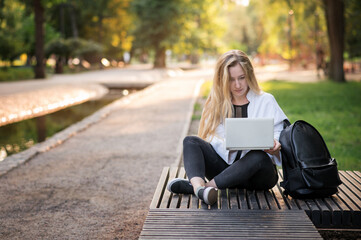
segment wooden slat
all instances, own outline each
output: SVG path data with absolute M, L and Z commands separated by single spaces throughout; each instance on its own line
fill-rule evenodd
M 357 203 L 361 201 L 361 190 L 359 189 L 359 185 L 357 181 L 354 179 L 348 174 L 343 171 L 339 173 L 341 180 L 344 184 L 353 194 L 354 197 L 354 201 L 360 208 L 361 204 Z
M 332 224 L 332 217 L 330 208 L 328 206 L 323 199 L 314 199 L 314 201 L 320 210 L 321 218 L 321 222 L 320 227 L 324 227 L 331 226 Z
M 312 221 L 316 226 L 320 226 L 321 224 L 321 212 L 319 208 L 315 202 L 311 199 L 306 199 L 305 202 L 309 208 L 310 210 L 310 215 L 309 215 Z M 307 211 L 306 212 L 307 214 Z
M 331 225 L 335 227 L 341 227 L 342 225 L 342 211 L 340 207 L 332 200 L 332 197 L 329 197 L 324 199 L 325 204 L 327 205 L 331 212 Z
M 279 185 L 279 183 L 277 183 L 272 189 L 276 198 L 276 202 L 277 201 L 280 208 L 281 209 L 285 210 L 287 209 L 291 209 L 291 207 L 287 200 L 282 193 L 282 191 Z
M 296 200 L 288 196 L 285 196 L 282 191 L 282 188 L 280 187 L 280 183 L 283 179 L 283 174 L 282 169 L 279 169 L 278 171 L 279 179 L 277 185 L 278 188 L 281 193 L 282 197 L 284 200 L 288 205 L 291 210 L 301 209 L 300 208 L 298 204 L 297 204 Z
M 351 209 L 357 210 L 361 210 L 361 202 L 358 198 L 345 184 L 341 184 L 339 187 L 339 192 L 340 192 L 344 193 L 347 197 L 347 200 L 345 199 L 347 205 L 352 204 L 352 206 L 356 206 L 355 207 Z
M 254 190 L 246 190 L 246 193 L 249 209 L 260 209 L 259 205 L 257 201 L 256 195 Z
M 280 209 L 280 207 L 274 194 L 273 190 L 266 190 L 265 193 L 266 198 L 268 203 L 270 207 L 270 209 L 275 210 Z
M 352 221 L 352 217 L 351 215 L 352 211 L 349 206 L 348 207 L 340 197 L 338 192 L 337 194 L 332 196 L 331 198 L 335 203 L 336 204 L 342 209 L 342 225 L 345 226 L 351 226 Z
M 306 215 L 303 211 L 271 211 L 244 210 L 234 211 L 230 210 L 214 211 L 210 211 L 170 209 L 151 209 L 144 224 L 143 229 L 140 235 L 140 239 L 322 239 L 320 235 Z
M 190 208 L 191 194 L 183 194 L 182 197 L 179 208 L 183 209 L 187 209 Z
M 347 174 L 353 178 L 353 181 L 352 182 L 356 188 L 357 187 L 360 191 L 361 189 L 361 178 L 355 174 L 355 172 L 350 171 L 346 171 Z
M 355 226 L 361 226 L 361 210 L 359 206 L 355 204 L 355 202 L 349 190 L 343 185 L 343 184 L 339 186 L 339 191 L 338 195 L 342 200 L 351 210 L 351 224 Z M 361 203 L 359 202 L 358 202 L 359 204 Z
M 219 193 L 220 197 L 219 200 L 220 200 L 218 205 L 219 207 L 217 208 L 222 209 L 228 209 L 230 208 L 228 202 L 227 190 L 225 189 L 221 190 L 219 190 L 220 194 Z
M 237 194 L 238 190 L 236 189 L 229 189 L 228 191 L 230 203 L 230 208 L 233 209 L 239 209 L 238 192 Z
M 191 199 L 190 206 L 191 209 L 198 209 L 199 207 L 200 202 L 198 198 L 194 195 L 191 195 Z
M 163 198 L 163 196 L 166 186 L 167 181 L 168 183 L 169 171 L 169 167 L 164 167 L 161 174 L 159 181 L 154 194 L 153 197 L 152 201 L 150 205 L 150 208 L 158 208 L 160 204 L 160 202 Z
M 170 200 L 169 207 L 170 208 L 181 208 L 182 200 L 186 200 L 188 195 L 180 194 L 172 194 L 172 196 Z M 179 168 L 181 169 L 177 169 L 178 171 L 176 175 L 177 178 L 185 179 L 185 169 L 183 168 Z M 184 204 L 188 205 L 189 204 L 184 201 L 183 201 L 183 205 Z M 185 208 L 184 205 L 183 208 Z
M 165 190 L 163 198 L 160 203 L 159 208 L 168 208 L 170 202 L 173 195 L 171 192 Z M 169 173 L 169 177 L 165 184 L 165 186 L 167 185 L 168 181 L 173 179 L 176 178 L 178 169 L 174 167 L 171 167 Z
M 248 209 L 250 208 L 248 204 L 247 196 L 246 191 L 245 189 L 239 189 L 238 192 L 239 199 L 240 205 L 240 209 Z
M 361 173 L 358 171 L 353 171 L 359 178 L 360 179 L 359 182 L 361 182 Z
M 270 209 L 269 205 L 268 204 L 268 200 L 267 202 L 266 197 L 264 191 L 255 191 L 256 197 L 257 197 L 260 209 L 266 210 Z

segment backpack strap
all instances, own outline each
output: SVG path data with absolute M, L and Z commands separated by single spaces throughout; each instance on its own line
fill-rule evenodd
M 288 119 L 284 119 L 283 122 L 283 127 L 284 129 L 292 124 L 290 122 Z

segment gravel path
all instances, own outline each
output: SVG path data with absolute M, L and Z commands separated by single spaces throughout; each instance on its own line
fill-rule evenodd
M 184 76 L 157 83 L 144 91 L 138 92 L 136 96 L 116 102 L 111 107 L 112 112 L 105 118 L 81 131 L 51 150 L 35 155 L 32 159 L 0 177 L 0 239 L 137 239 L 139 235 L 160 174 L 163 167 L 172 165 L 180 156 L 180 142 L 187 132 L 196 92 L 200 77 Z

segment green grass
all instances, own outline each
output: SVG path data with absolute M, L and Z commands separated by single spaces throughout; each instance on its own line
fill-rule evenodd
M 298 83 L 282 81 L 271 81 L 262 83 L 261 86 L 264 91 L 272 93 L 291 122 L 298 120 L 305 120 L 314 126 L 322 135 L 327 145 L 332 156 L 337 160 L 339 169 L 344 170 L 361 170 L 361 82 L 338 83 L 330 82 L 306 83 Z
M 23 66 L 21 67 L 0 67 L 0 82 L 9 82 L 25 80 L 34 79 L 35 76 L 33 67 L 31 66 Z M 92 68 L 88 69 L 87 69 L 80 67 L 69 68 L 68 66 L 64 66 L 63 71 L 64 74 L 74 74 L 84 72 L 91 70 L 100 70 L 99 66 L 93 66 Z M 45 73 L 47 77 L 52 76 L 50 75 L 54 74 L 54 69 L 49 66 L 48 65 L 45 69 Z
M 13 81 L 29 79 L 33 79 L 34 77 L 34 71 L 32 67 L 15 67 L 17 68 L 11 67 L 7 67 L 9 68 L 0 68 L 0 82 L 9 81 Z
M 337 161 L 339 165 L 339 169 L 348 170 L 361 170 L 361 82 L 351 82 L 343 84 L 331 82 L 305 83 L 296 83 L 280 81 L 262 82 L 262 89 L 273 94 L 291 122 L 298 120 L 305 120 L 314 126 L 322 135 L 328 147 L 331 154 Z
M 202 109 L 202 105 L 199 103 L 197 101 L 194 105 L 193 111 L 192 120 L 199 120 L 201 119 Z

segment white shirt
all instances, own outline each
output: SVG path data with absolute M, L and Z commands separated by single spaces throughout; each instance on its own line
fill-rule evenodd
M 280 134 L 283 129 L 283 120 L 288 119 L 284 113 L 273 96 L 269 93 L 263 92 L 259 95 L 251 90 L 250 89 L 246 96 L 249 102 L 248 109 L 248 118 L 274 118 L 274 137 L 278 142 Z M 224 123 L 221 123 L 216 129 L 215 136 L 209 138 L 211 144 L 217 153 L 227 164 L 231 165 L 235 160 L 237 153 L 236 151 L 232 151 L 226 150 L 225 141 L 225 130 Z M 281 153 L 279 158 L 269 154 L 274 163 L 281 166 Z M 247 154 L 250 150 L 242 150 L 241 158 Z

